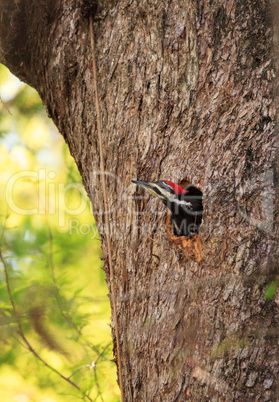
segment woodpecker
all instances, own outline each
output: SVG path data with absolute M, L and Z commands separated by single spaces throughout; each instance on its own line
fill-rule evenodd
M 179 236 L 193 237 L 198 234 L 202 219 L 203 208 L 202 199 L 202 192 L 197 187 L 190 185 L 184 189 L 177 184 L 167 180 L 161 180 L 149 183 L 133 180 L 132 182 L 142 187 L 153 195 L 160 199 L 171 211 L 171 218 L 174 235 Z

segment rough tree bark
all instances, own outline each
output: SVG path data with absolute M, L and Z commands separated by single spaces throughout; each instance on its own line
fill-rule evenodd
M 125 401 L 199 401 L 203 400 L 274 401 L 278 395 L 277 311 L 275 298 L 269 300 L 264 297 L 265 289 L 275 276 L 277 255 L 276 224 L 272 225 L 272 206 L 269 201 L 274 201 L 275 149 L 275 83 L 271 5 L 267 0 L 199 0 L 140 0 L 101 1 L 97 8 L 88 0 L 0 0 L 1 25 L 0 29 L 1 61 L 21 79 L 37 89 L 50 115 L 68 144 L 82 176 L 85 187 L 91 199 L 102 241 L 103 254 L 107 257 L 107 246 L 104 236 L 103 204 L 99 172 L 99 150 L 97 140 L 88 14 L 93 13 L 96 39 L 98 75 L 102 120 L 106 171 L 118 178 L 107 177 L 109 204 L 113 209 L 110 216 L 120 337 Z M 164 222 L 164 207 L 152 197 L 138 198 L 141 193 L 130 181 L 136 178 L 147 181 L 167 178 L 173 181 L 188 180 L 202 188 L 204 195 L 204 219 L 200 236 L 203 256 L 201 263 L 169 241 Z M 263 227 L 254 223 L 256 219 L 266 223 Z

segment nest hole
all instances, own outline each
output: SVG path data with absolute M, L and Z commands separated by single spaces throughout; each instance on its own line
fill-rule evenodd
M 203 258 L 202 251 L 202 247 L 200 237 L 200 235 L 198 234 L 191 237 L 183 236 L 176 236 L 173 232 L 173 230 L 170 211 L 166 211 L 165 220 L 166 230 L 167 236 L 170 242 L 171 243 L 178 248 L 183 251 L 184 256 L 188 258 L 193 258 L 197 263 L 201 262 Z M 191 181 L 187 178 L 182 179 L 184 180 L 179 181 L 179 185 L 184 188 L 191 184 Z M 201 191 L 200 186 L 195 186 Z

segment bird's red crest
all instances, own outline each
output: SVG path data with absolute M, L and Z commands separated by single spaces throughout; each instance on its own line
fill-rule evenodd
M 170 185 L 175 192 L 175 193 L 180 195 L 181 194 L 185 194 L 189 192 L 185 190 L 181 187 L 179 185 L 167 180 L 163 180 L 169 185 Z

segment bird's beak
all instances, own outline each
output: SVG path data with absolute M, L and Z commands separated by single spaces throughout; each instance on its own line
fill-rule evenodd
M 132 180 L 133 183 L 142 187 L 150 193 L 158 198 L 163 199 L 165 199 L 164 198 L 161 193 L 158 187 L 155 183 L 148 183 L 135 180 Z

